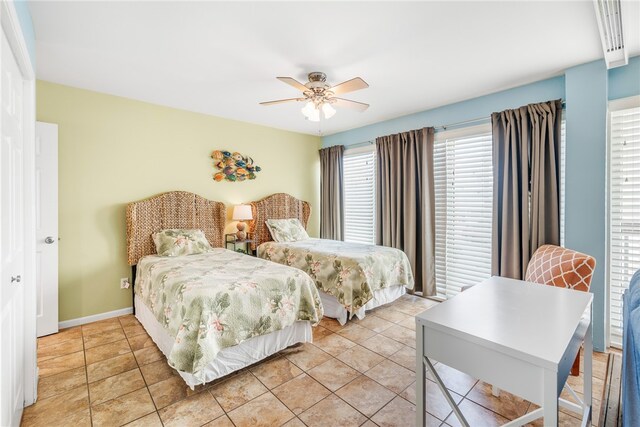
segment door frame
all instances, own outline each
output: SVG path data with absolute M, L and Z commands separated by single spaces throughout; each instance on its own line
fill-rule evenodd
M 24 87 L 23 111 L 24 163 L 24 245 L 25 255 L 23 280 L 25 305 L 24 310 L 24 373 L 23 377 L 24 385 L 24 406 L 28 406 L 36 402 L 38 377 L 37 366 L 36 321 L 35 265 L 36 261 L 35 228 L 35 102 L 35 71 L 29 54 L 15 6 L 13 1 L 1 0 L 0 5 L 0 18 L 1 29 L 5 34 L 22 74 Z

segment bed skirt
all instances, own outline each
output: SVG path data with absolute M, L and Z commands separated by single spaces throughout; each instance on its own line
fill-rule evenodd
M 365 306 L 360 308 L 353 314 L 360 319 L 365 318 L 365 312 L 373 309 L 382 305 L 390 303 L 398 299 L 406 293 L 406 288 L 403 286 L 394 286 L 392 287 L 380 289 L 373 292 L 373 298 L 367 302 Z M 319 290 L 319 294 L 323 304 L 324 310 L 324 316 L 334 318 L 342 325 L 346 323 L 350 314 L 343 305 L 338 302 L 337 298 Z
M 215 359 L 204 370 L 205 383 L 209 382 L 251 365 L 292 345 L 303 342 L 312 342 L 312 329 L 310 321 L 299 321 L 281 330 L 252 338 L 235 346 L 226 348 L 220 351 Z M 175 341 L 160 324 L 153 314 L 136 294 L 135 299 L 136 317 L 163 354 L 168 357 Z M 193 374 L 185 372 L 177 371 L 184 380 L 192 389 L 203 381 L 197 380 Z

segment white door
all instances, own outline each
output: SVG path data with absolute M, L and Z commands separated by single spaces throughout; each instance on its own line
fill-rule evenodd
M 36 299 L 37 333 L 38 337 L 58 332 L 58 125 L 49 123 L 36 122 L 35 152 L 36 221 Z
M 6 426 L 18 425 L 22 414 L 24 399 L 23 379 L 24 375 L 24 289 L 22 281 L 24 272 L 24 227 L 23 148 L 23 79 L 4 32 L 0 31 L 2 39 L 0 49 L 0 68 L 1 72 L 0 85 L 1 100 L 0 133 L 0 276 L 0 346 L 0 385 L 0 425 Z

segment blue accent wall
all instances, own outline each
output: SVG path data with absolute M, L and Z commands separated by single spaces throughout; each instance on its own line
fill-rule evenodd
M 323 147 L 341 144 L 346 146 L 374 139 L 381 136 L 423 127 L 443 125 L 490 116 L 492 112 L 518 107 L 531 103 L 563 98 L 566 102 L 566 182 L 565 243 L 568 247 L 593 255 L 598 262 L 591 287 L 594 297 L 593 326 L 594 348 L 601 351 L 605 349 L 606 284 L 605 280 L 606 252 L 606 196 L 607 104 L 608 100 L 640 95 L 640 56 L 630 58 L 628 66 L 607 70 L 603 61 L 596 61 L 567 69 L 564 75 L 484 96 L 385 121 L 323 137 Z
M 26 0 L 16 0 L 14 2 L 15 8 L 20 24 L 33 67 L 35 70 L 35 60 L 36 56 L 35 45 L 35 33 L 30 12 Z
M 637 56 L 630 59 L 627 66 L 620 67 L 609 70 L 608 75 L 608 99 L 612 100 L 636 95 L 640 94 L 640 56 Z
M 385 121 L 324 137 L 323 142 L 324 147 L 335 145 L 348 145 L 375 139 L 377 137 L 423 127 L 443 125 L 481 118 L 489 118 L 491 113 L 517 107 L 531 103 L 564 98 L 564 75 L 549 79 L 457 103 L 447 105 L 433 109 Z
M 596 268 L 591 285 L 591 291 L 594 295 L 593 308 L 593 330 L 594 348 L 602 352 L 605 348 L 605 302 L 606 228 L 606 176 L 608 77 L 606 66 L 603 61 L 597 61 L 568 69 L 565 74 L 566 110 L 565 223 L 565 245 L 570 248 L 594 256 L 596 260 Z

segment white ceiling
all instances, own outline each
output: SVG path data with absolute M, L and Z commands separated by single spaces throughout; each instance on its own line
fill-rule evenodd
M 371 87 L 344 97 L 372 104 L 365 113 L 343 110 L 321 125 L 321 133 L 325 135 L 498 91 L 560 74 L 567 68 L 603 57 L 592 0 L 542 2 L 223 2 L 79 2 L 29 1 L 37 39 L 37 77 L 44 80 L 203 113 L 305 133 L 318 134 L 319 124 L 306 121 L 300 112 L 301 104 L 262 107 L 257 102 L 298 96 L 297 90 L 276 80 L 275 76 L 291 76 L 305 83 L 309 71 L 324 71 L 332 85 L 360 75 Z M 640 54 L 640 26 L 635 18 L 626 35 L 630 56 Z M 624 2 L 628 16 L 640 16 L 640 2 Z

